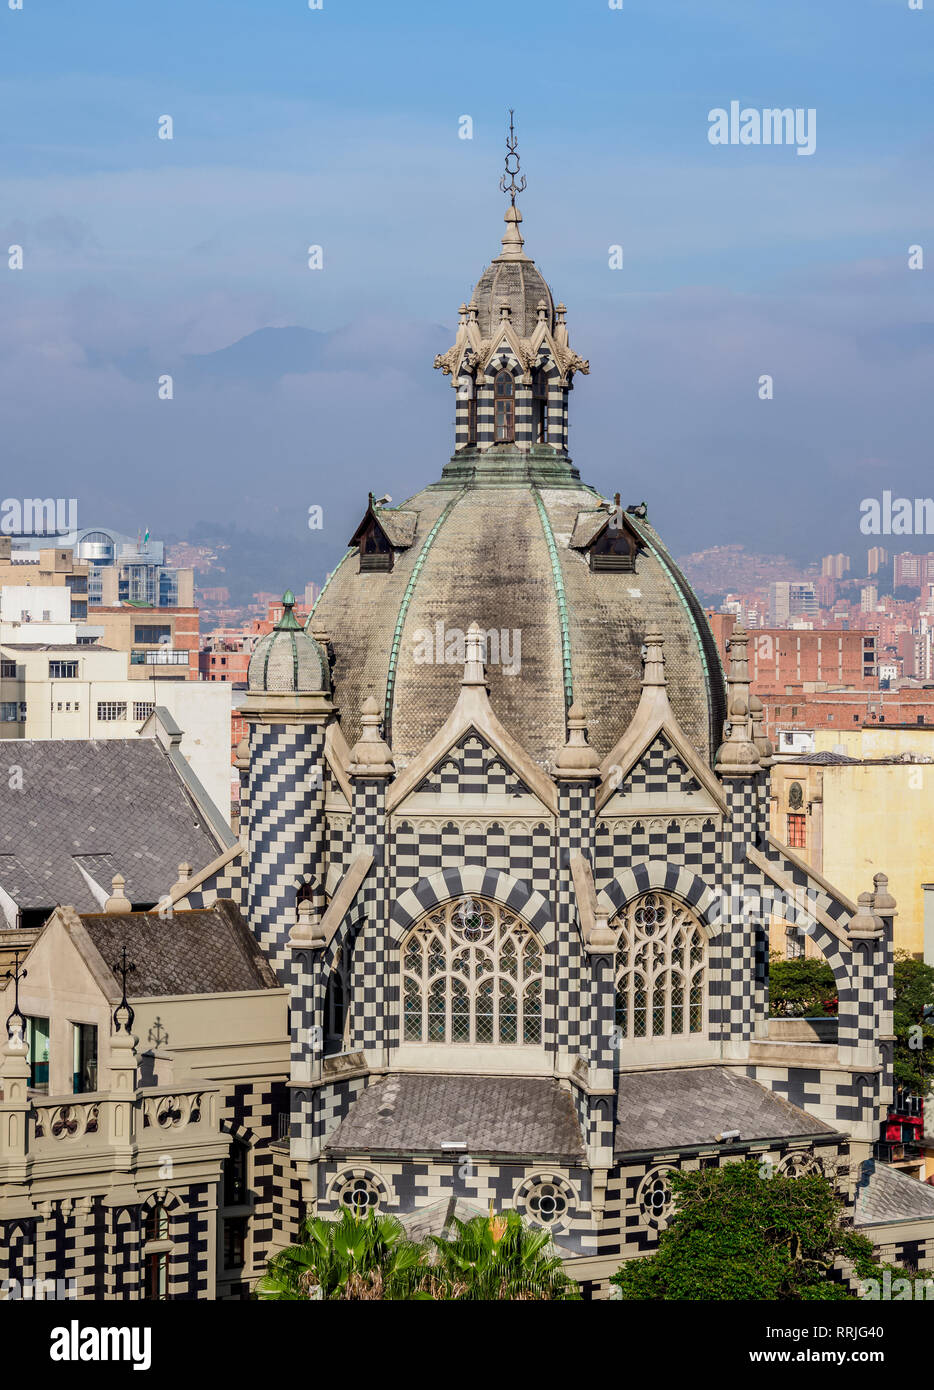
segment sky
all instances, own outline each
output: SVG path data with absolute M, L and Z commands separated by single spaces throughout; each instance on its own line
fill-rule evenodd
M 401 500 L 437 477 L 453 446 L 453 391 L 432 360 L 452 342 L 458 307 L 499 247 L 505 200 L 499 188 L 508 107 L 516 109 L 526 247 L 567 309 L 571 346 L 592 364 L 571 395 L 571 452 L 586 481 L 626 502 L 642 501 L 675 554 L 735 543 L 804 560 L 838 549 L 862 558 L 861 501 L 882 495 L 931 496 L 934 227 L 934 2 L 901 0 L 622 0 L 516 0 L 509 4 L 298 0 L 0 0 L 0 431 L 4 495 L 77 497 L 80 522 L 182 537 L 202 524 L 243 527 L 270 537 L 270 587 L 322 578 L 340 555 L 373 490 Z M 708 112 L 731 105 L 813 109 L 814 153 L 783 146 L 710 144 Z M 934 549 L 930 537 L 898 537 L 894 548 Z M 305 574 L 277 574 L 277 543 L 293 568 L 307 562 Z M 323 507 L 324 527 L 308 530 L 308 507 Z M 308 269 L 308 246 L 322 247 L 323 268 Z M 22 269 L 8 268 L 10 246 L 22 246 Z M 173 399 L 159 399 L 159 379 L 172 376 Z M 911 246 L 921 246 L 924 269 L 909 268 Z M 612 246 L 623 247 L 622 269 L 609 268 Z M 173 139 L 158 138 L 162 117 L 171 116 Z

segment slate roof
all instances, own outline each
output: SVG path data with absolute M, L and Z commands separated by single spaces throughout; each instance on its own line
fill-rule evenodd
M 404 504 L 403 511 L 418 513 L 418 539 L 410 548 L 396 551 L 392 570 L 362 572 L 353 560 L 336 567 L 316 604 L 310 630 L 319 625 L 330 633 L 335 655 L 332 684 L 344 734 L 351 747 L 360 736 L 360 708 L 369 694 L 383 702 L 390 684 L 393 692 L 388 735 L 399 767 L 415 757 L 450 715 L 459 693 L 464 668 L 450 662 L 422 660 L 421 634 L 457 628 L 465 632 L 474 620 L 484 629 L 522 635 L 519 672 L 503 659 L 487 662 L 491 708 L 536 763 L 554 763 L 567 738 L 562 632 L 566 623 L 574 697 L 586 711 L 589 741 L 600 759 L 607 755 L 631 723 L 641 694 L 640 652 L 647 630 L 664 631 L 668 697 L 688 742 L 710 761 L 723 733 L 724 687 L 717 649 L 701 607 L 660 539 L 646 521 L 627 515 L 626 524 L 641 541 L 633 573 L 595 572 L 571 542 L 580 514 L 594 511 L 595 493 L 570 479 L 567 486 L 478 483 L 464 490 L 456 481 L 429 486 Z M 563 595 L 559 606 L 552 552 L 537 502 L 541 502 L 553 538 Z M 514 456 L 502 455 L 504 470 Z
M 177 880 L 178 863 L 188 862 L 195 871 L 213 861 L 224 848 L 187 791 L 169 756 L 156 739 L 104 740 L 8 740 L 0 743 L 8 764 L 22 767 L 22 789 L 10 788 L 10 777 L 0 777 L 0 888 L 22 909 L 51 909 L 60 904 L 92 912 L 102 907 L 78 866 L 82 864 L 97 884 L 109 893 L 113 874 L 118 871 L 126 878 L 126 894 L 133 903 L 147 906 L 158 901 Z
M 277 988 L 279 983 L 235 904 L 229 900 L 220 900 L 211 908 L 176 911 L 172 917 L 160 918 L 159 913 L 83 914 L 80 921 L 108 968 L 121 957 L 122 946 L 126 945 L 128 960 L 137 967 L 128 978 L 128 994 L 131 999 L 151 996 L 222 993 Z M 113 977 L 118 994 L 121 985 Z
M 413 543 L 418 523 L 418 512 L 386 508 L 373 508 L 377 519 L 391 545 L 396 548 L 406 548 Z
M 717 1134 L 738 1130 L 741 1141 L 836 1132 L 830 1126 L 793 1105 L 754 1080 L 719 1067 L 700 1067 L 666 1071 L 625 1072 L 619 1079 L 615 1150 L 616 1154 L 692 1147 L 715 1143 Z
M 466 1153 L 577 1160 L 584 1157 L 582 1137 L 571 1095 L 551 1079 L 446 1075 L 394 1074 L 371 1084 L 357 1100 L 326 1144 L 328 1153 L 414 1153 L 441 1152 L 443 1143 L 463 1141 Z
M 868 1159 L 861 1164 L 856 1188 L 854 1222 L 857 1227 L 903 1220 L 934 1219 L 934 1188 L 874 1159 Z

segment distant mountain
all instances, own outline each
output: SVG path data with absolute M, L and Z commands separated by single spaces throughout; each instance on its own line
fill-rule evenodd
M 320 368 L 330 335 L 301 327 L 266 327 L 252 332 L 228 346 L 206 354 L 186 354 L 183 358 L 188 379 L 197 382 L 249 380 L 254 383 L 269 384 L 287 375 L 304 373 Z

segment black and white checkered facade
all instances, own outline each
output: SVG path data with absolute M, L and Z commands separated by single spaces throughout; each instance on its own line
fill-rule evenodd
M 357 1190 L 377 1209 L 405 1217 L 454 1199 L 474 1209 L 514 1207 L 535 1222 L 546 1189 L 556 1213 L 549 1229 L 566 1258 L 613 1263 L 651 1251 L 667 1218 L 665 1173 L 753 1157 L 770 1171 L 818 1161 L 853 1206 L 852 1162 L 869 1152 L 892 1092 L 891 994 L 892 921 L 885 911 L 852 932 L 853 908 L 768 833 L 769 771 L 754 749 L 717 774 L 684 723 L 655 722 L 623 766 L 597 770 L 574 743 L 571 697 L 584 708 L 603 671 L 578 679 L 566 626 L 556 639 L 568 660 L 554 691 L 567 718 L 568 747 L 534 759 L 490 702 L 483 674 L 465 675 L 456 708 L 474 712 L 440 751 L 408 750 L 394 768 L 372 712 L 350 757 L 344 733 L 358 712 L 341 709 L 321 656 L 321 684 L 302 690 L 298 655 L 286 691 L 251 685 L 249 753 L 241 790 L 241 843 L 212 866 L 196 866 L 185 897 L 192 908 L 232 895 L 290 997 L 290 1075 L 228 1084 L 220 1094 L 220 1141 L 208 1167 L 135 1186 L 103 1181 L 76 1201 L 0 1209 L 0 1279 L 76 1279 L 79 1297 L 140 1298 L 145 1292 L 147 1209 L 159 1200 L 167 1223 L 169 1297 L 243 1296 L 270 1253 L 298 1236 L 304 1214 L 337 1212 Z M 507 474 L 534 487 L 543 400 L 553 482 L 567 469 L 567 405 L 573 374 L 588 368 L 568 347 L 563 312 L 539 277 L 543 306 L 513 218 L 486 302 L 463 308 L 456 346 L 437 360 L 456 386 L 455 458 L 466 493 L 496 471 L 497 377 L 511 377 Z M 451 1001 L 412 1034 L 404 1019 L 404 951 L 456 904 L 469 913 L 468 902 L 517 927 L 540 963 L 540 1010 L 530 1031 L 455 1034 Z M 625 923 L 650 893 L 681 914 L 702 942 L 702 984 L 689 1027 L 636 1033 L 619 998 Z M 699 1138 L 695 1131 L 627 1131 L 624 1085 L 651 1072 L 692 1076 L 707 1067 L 775 1107 L 774 1094 L 798 1109 L 784 1138 Z M 839 1000 L 838 1042 L 803 1063 L 768 1038 L 768 932 L 773 916 L 808 934 L 832 967 Z M 468 1149 L 455 1153 L 463 1136 L 432 1131 L 433 1105 L 491 1080 L 522 1080 L 553 1107 L 552 1143 L 523 1143 L 537 1114 L 484 1113 Z M 239 1143 L 249 1153 L 248 1253 L 241 1268 L 219 1269 L 225 1212 L 222 1164 Z M 566 615 L 580 574 L 625 584 L 639 600 L 639 556 L 627 574 L 591 571 L 583 541 L 563 579 L 555 546 L 568 548 L 573 517 L 563 538 L 550 533 L 549 604 Z M 406 605 L 427 546 L 420 538 L 408 590 L 397 566 L 360 576 L 368 584 L 398 587 L 391 614 L 396 662 Z M 710 683 L 723 680 L 696 625 L 692 632 L 708 693 L 703 735 L 724 703 Z M 934 1261 L 934 1229 L 906 1234 L 894 1257 Z M 395 1112 L 404 1092 L 422 1106 L 409 1133 Z M 298 651 L 295 622 L 277 630 L 278 652 Z M 683 622 L 688 603 L 673 579 L 668 611 Z M 371 710 L 399 709 L 382 686 L 369 692 Z M 636 673 L 646 629 L 634 634 L 625 669 Z M 512 297 L 501 316 L 490 298 L 500 282 Z M 334 622 L 329 636 L 340 672 L 341 634 Z M 437 730 L 451 709 L 419 714 Z M 590 1294 L 605 1290 L 602 1273 L 585 1279 Z M 361 645 L 358 664 L 370 680 L 369 647 Z M 644 676 L 645 709 L 660 707 Z

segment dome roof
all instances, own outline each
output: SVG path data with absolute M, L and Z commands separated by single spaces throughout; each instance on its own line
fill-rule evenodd
M 293 613 L 295 598 L 291 591 L 283 594 L 283 614 L 272 630 L 258 641 L 250 659 L 247 679 L 250 692 L 297 693 L 328 692 L 330 685 L 328 661 L 319 644 L 305 632 Z
M 520 337 L 530 337 L 538 321 L 538 305 L 544 303 L 548 328 L 553 330 L 555 317 L 553 297 L 547 283 L 533 261 L 524 254 L 523 242 L 517 226 L 522 219 L 517 207 L 509 207 L 506 212 L 507 231 L 503 239 L 503 252 L 483 272 L 473 292 L 471 303 L 477 307 L 477 323 L 484 338 L 492 337 L 501 318 L 501 306 L 506 305 L 510 311 L 510 322 Z
M 360 738 L 360 708 L 366 696 L 375 695 L 386 712 L 384 730 L 400 771 L 442 725 L 455 704 L 463 671 L 463 636 L 474 619 L 498 641 L 488 641 L 487 673 L 493 710 L 509 731 L 542 766 L 553 767 L 566 738 L 566 710 L 572 701 L 582 707 L 592 745 L 601 759 L 609 753 L 631 722 L 641 693 L 641 649 L 647 630 L 664 633 L 669 700 L 686 738 L 710 764 L 721 737 L 724 708 L 723 677 L 713 637 L 696 597 L 647 520 L 632 519 L 642 544 L 634 574 L 592 569 L 578 537 L 595 529 L 580 513 L 593 517 L 601 499 L 565 466 L 563 482 L 555 471 L 547 482 L 488 482 L 465 487 L 446 477 L 402 505 L 418 517 L 412 544 L 396 551 L 391 570 L 359 572 L 356 550 L 348 553 L 331 577 L 316 606 L 314 619 L 334 635 L 333 697 L 350 744 Z M 500 449 L 504 477 L 515 478 L 519 463 Z

